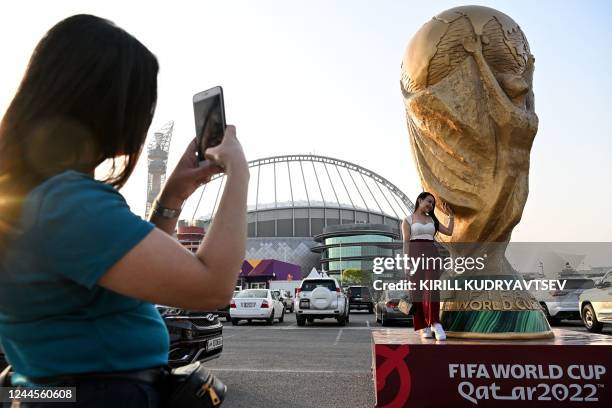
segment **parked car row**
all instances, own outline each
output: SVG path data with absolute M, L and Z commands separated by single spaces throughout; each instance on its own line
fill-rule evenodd
M 334 278 L 326 277 L 304 279 L 297 290 L 295 300 L 288 291 L 263 289 L 248 289 L 235 295 L 230 310 L 232 321 L 235 325 L 241 320 L 251 321 L 258 319 L 266 320 L 271 325 L 275 319 L 282 321 L 285 311 L 295 311 L 298 326 L 303 326 L 316 320 L 330 318 L 336 319 L 339 325 L 347 325 L 352 310 L 366 310 L 370 313 L 375 313 L 376 321 L 384 326 L 394 323 L 412 323 L 412 316 L 402 313 L 398 307 L 401 299 L 406 299 L 406 291 L 381 291 L 377 299 L 373 298 L 370 288 L 366 286 L 349 286 L 343 289 Z M 534 293 L 552 326 L 564 319 L 581 319 L 589 332 L 600 332 L 606 323 L 612 323 L 612 270 L 596 284 L 592 279 L 579 278 L 567 279 L 563 290 Z M 242 296 L 249 296 L 257 290 L 262 291 L 257 299 L 249 301 L 242 300 Z
M 405 297 L 406 293 L 402 291 L 384 291 L 378 300 L 374 299 L 368 286 L 350 286 L 344 289 L 339 284 L 336 279 L 328 277 L 312 277 L 303 279 L 296 291 L 295 299 L 291 298 L 291 294 L 285 290 L 257 289 L 247 289 L 234 294 L 229 309 L 230 316 L 232 323 L 236 325 L 243 320 L 250 322 L 256 320 L 263 320 L 272 325 L 276 319 L 283 321 L 285 311 L 295 311 L 297 326 L 303 326 L 316 320 L 327 319 L 335 319 L 339 325 L 344 326 L 349 322 L 351 310 L 366 310 L 370 313 L 375 313 L 377 322 L 384 326 L 394 323 L 410 323 L 413 318 L 399 311 L 398 306 L 400 299 Z
M 565 279 L 564 289 L 546 292 L 533 292 L 548 320 L 551 325 L 557 324 L 564 319 L 572 319 L 581 320 L 588 331 L 596 333 L 601 332 L 605 323 L 612 324 L 612 271 L 608 271 L 598 282 L 587 278 L 573 278 Z
M 242 320 L 249 322 L 256 320 L 263 320 L 272 325 L 277 318 L 280 323 L 284 318 L 285 311 L 295 312 L 298 326 L 304 326 L 307 322 L 311 323 L 316 319 L 332 318 L 337 320 L 339 325 L 346 325 L 349 320 L 349 297 L 342 291 L 340 286 L 334 278 L 307 278 L 302 281 L 300 286 L 296 291 L 295 301 L 287 290 L 255 289 L 245 289 L 234 295 L 231 301 L 229 311 L 232 324 L 237 325 Z M 360 302 L 367 308 L 372 311 L 373 306 L 369 292 L 364 292 L 356 296 Z M 357 290 L 352 294 L 357 295 Z

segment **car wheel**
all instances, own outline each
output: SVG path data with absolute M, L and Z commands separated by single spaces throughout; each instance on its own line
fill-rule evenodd
M 546 304 L 542 302 L 541 306 L 547 319 L 551 326 L 559 323 L 559 319 L 551 316 L 549 312 L 549 310 Z
M 252 323 L 252 319 L 247 319 L 247 323 L 250 324 Z
M 305 326 L 306 321 L 305 317 L 301 316 L 296 316 L 297 325 L 300 326 Z
M 234 326 L 238 325 L 239 321 L 239 319 L 232 318 L 231 321 L 232 325 L 234 325 Z
M 372 312 L 374 311 L 372 306 L 369 306 L 368 309 L 368 313 L 370 314 L 374 313 Z
M 390 324 L 389 320 L 384 318 L 384 314 L 381 314 L 381 325 L 386 327 L 390 325 Z
M 283 309 L 281 316 L 278 321 L 280 322 L 278 323 L 282 323 L 284 320 L 284 318 L 285 310 Z
M 598 321 L 594 310 L 592 305 L 588 304 L 583 307 L 582 311 L 583 321 L 584 325 L 589 332 L 596 333 L 600 333 L 604 325 Z
M 308 323 L 312 323 L 311 324 L 314 322 L 314 318 L 308 317 L 307 319 Z
M 294 305 L 292 305 L 290 309 L 290 313 L 294 313 Z
M 269 325 L 273 325 L 275 317 L 274 316 L 274 311 L 273 309 L 271 315 L 267 320 L 267 324 Z
M 231 317 L 228 315 L 225 316 L 225 321 L 227 322 L 231 321 Z
M 346 315 L 344 316 L 339 316 L 337 319 L 338 325 L 341 326 L 346 326 L 347 322 L 347 317 Z

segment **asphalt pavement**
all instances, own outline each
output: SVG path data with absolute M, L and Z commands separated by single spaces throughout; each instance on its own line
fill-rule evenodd
M 228 386 L 228 392 L 224 405 L 228 407 L 355 407 L 374 407 L 374 392 L 371 367 L 372 361 L 371 338 L 372 327 L 376 327 L 374 315 L 363 312 L 351 313 L 349 325 L 340 328 L 334 319 L 317 320 L 305 327 L 297 327 L 295 314 L 285 314 L 284 322 L 269 326 L 262 322 L 241 322 L 238 327 L 224 322 L 224 348 L 220 358 L 205 364 Z
M 340 328 L 333 319 L 317 320 L 303 328 L 296 325 L 295 314 L 285 314 L 284 322 L 269 326 L 264 322 L 241 322 L 238 327 L 224 322 L 224 348 L 221 357 L 205 364 L 229 387 L 223 407 L 309 407 L 373 407 L 375 402 L 372 368 L 371 332 L 382 328 L 375 321 L 374 315 L 356 311 L 350 314 L 350 324 Z M 556 327 L 585 332 L 580 321 L 562 323 Z M 606 326 L 603 333 L 612 336 L 612 326 Z M 408 325 L 405 330 L 413 330 Z

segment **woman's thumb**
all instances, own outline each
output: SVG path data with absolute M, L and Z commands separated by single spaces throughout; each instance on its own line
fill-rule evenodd
M 200 163 L 199 167 L 194 170 L 198 178 L 206 178 L 218 173 L 221 171 L 221 168 L 210 160 L 205 160 Z

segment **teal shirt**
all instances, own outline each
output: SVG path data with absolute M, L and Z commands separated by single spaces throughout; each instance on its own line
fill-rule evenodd
M 0 260 L 0 343 L 19 378 L 31 378 L 88 372 L 106 372 L 134 370 L 167 364 L 169 337 L 163 320 L 153 305 L 110 291 L 96 284 L 101 277 L 155 227 L 131 212 L 125 200 L 113 187 L 95 180 L 88 175 L 73 171 L 66 171 L 47 180 L 32 190 L 25 199 L 18 231 L 9 237 L 8 245 Z

